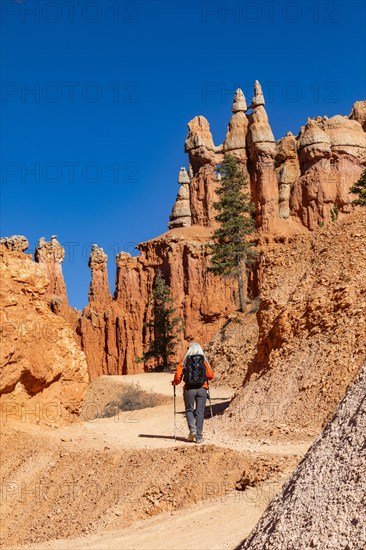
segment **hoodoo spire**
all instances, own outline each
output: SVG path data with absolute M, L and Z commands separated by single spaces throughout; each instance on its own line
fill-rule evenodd
M 235 113 L 240 112 L 244 112 L 244 114 L 247 110 L 247 106 L 246 99 L 243 92 L 240 88 L 238 88 L 235 93 L 232 108 L 232 112 Z
M 258 80 L 256 80 L 254 84 L 254 96 L 252 102 L 252 108 L 257 107 L 261 105 L 265 105 L 264 95 L 262 89 L 262 88 Z

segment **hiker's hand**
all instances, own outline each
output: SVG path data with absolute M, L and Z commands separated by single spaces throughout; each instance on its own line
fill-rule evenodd
M 174 380 L 170 383 L 174 386 L 176 385 Z

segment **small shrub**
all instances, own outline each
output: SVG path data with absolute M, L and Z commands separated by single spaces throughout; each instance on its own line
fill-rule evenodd
M 158 394 L 148 393 L 141 389 L 140 384 L 132 384 L 122 390 L 121 394 L 115 399 L 108 403 L 100 415 L 101 418 L 109 418 L 115 416 L 120 411 L 129 411 L 153 407 L 163 404 L 169 399 L 164 396 Z
M 332 222 L 334 222 L 338 219 L 339 213 L 339 209 L 337 205 L 335 204 L 333 209 L 330 210 L 330 213 Z

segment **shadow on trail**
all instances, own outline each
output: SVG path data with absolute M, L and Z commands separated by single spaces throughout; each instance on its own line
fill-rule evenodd
M 231 402 L 230 398 L 226 401 L 214 404 L 213 402 L 212 407 L 212 412 L 213 416 L 219 415 L 223 413 L 226 408 L 228 407 Z M 210 406 L 208 401 L 207 400 L 204 415 L 205 419 L 211 417 L 211 411 Z M 211 398 L 212 403 L 215 399 Z
M 187 440 L 186 438 L 177 436 L 175 439 L 174 436 L 169 436 L 150 434 L 139 434 L 138 437 L 147 438 L 160 439 L 164 439 L 180 441 L 187 442 Z

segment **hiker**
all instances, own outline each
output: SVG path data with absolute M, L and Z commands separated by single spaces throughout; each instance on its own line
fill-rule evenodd
M 203 442 L 202 432 L 203 432 L 204 413 L 208 391 L 208 384 L 207 380 L 212 380 L 214 377 L 214 373 L 209 364 L 200 344 L 191 341 L 186 354 L 177 366 L 172 385 L 175 386 L 179 384 L 183 377 L 184 383 L 183 394 L 185 405 L 186 416 L 189 429 L 188 441 L 200 443 Z

